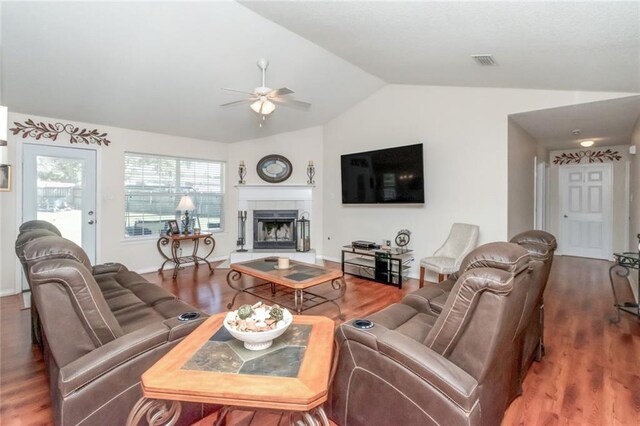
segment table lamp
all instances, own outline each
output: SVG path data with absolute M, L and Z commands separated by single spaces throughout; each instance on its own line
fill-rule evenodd
M 181 199 L 176 209 L 176 210 L 180 211 L 184 211 L 184 215 L 182 220 L 183 228 L 183 234 L 187 235 L 191 232 L 189 231 L 190 225 L 189 210 L 193 211 L 196 208 L 190 196 L 185 194 Z

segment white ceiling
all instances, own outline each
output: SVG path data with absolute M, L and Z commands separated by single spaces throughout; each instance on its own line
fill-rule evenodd
M 640 96 L 633 96 L 623 98 L 589 103 L 566 107 L 555 108 L 509 115 L 512 119 L 543 146 L 550 150 L 580 148 L 579 142 L 585 140 L 594 140 L 594 148 L 615 145 L 628 145 L 631 140 L 631 135 L 635 124 L 640 116 Z M 572 135 L 572 131 L 577 129 L 581 132 L 579 136 Z
M 388 83 L 640 92 L 640 2 L 307 2 L 168 2 L 2 2 L 2 103 L 12 111 L 225 142 L 251 139 L 323 124 Z M 223 109 L 218 105 L 242 98 L 220 91 L 223 86 L 251 91 L 261 80 L 255 61 L 263 56 L 271 61 L 266 81 L 271 88 L 287 86 L 295 90 L 295 98 L 313 103 L 309 112 L 279 107 L 263 128 L 258 128 L 258 119 L 246 105 Z M 470 58 L 470 54 L 494 54 L 498 67 L 479 67 Z
M 2 2 L 2 103 L 12 111 L 224 142 L 252 139 L 323 124 L 384 85 L 382 81 L 318 46 L 263 18 L 236 2 L 207 2 L 185 3 L 148 2 L 108 3 L 96 2 Z M 270 61 L 266 82 L 273 88 L 286 86 L 295 91 L 294 98 L 313 103 L 309 112 L 279 107 L 263 128 L 258 128 L 259 120 L 247 105 L 223 108 L 218 105 L 243 98 L 221 91 L 222 86 L 251 91 L 260 84 L 261 74 L 255 62 L 263 56 Z
M 241 1 L 249 8 L 390 83 L 432 85 L 441 85 L 576 90 L 640 92 L 640 2 L 560 2 L 520 1 L 502 2 L 350 1 L 291 2 L 287 1 Z M 499 65 L 494 67 L 480 67 L 470 59 L 472 54 L 492 54 Z

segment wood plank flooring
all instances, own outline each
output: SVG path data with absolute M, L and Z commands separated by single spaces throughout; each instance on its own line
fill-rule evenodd
M 640 425 L 640 321 L 624 313 L 619 324 L 611 324 L 608 319 L 614 316 L 608 273 L 609 262 L 568 257 L 556 257 L 545 295 L 545 335 L 547 351 L 542 363 L 534 363 L 525 380 L 523 395 L 515 400 L 506 412 L 502 425 Z M 52 422 L 48 385 L 40 351 L 30 344 L 29 310 L 20 310 L 19 296 L 0 297 L 0 425 L 46 425 Z M 233 294 L 225 282 L 227 270 L 219 269 L 210 277 L 207 268 L 189 268 L 180 272 L 176 281 L 171 280 L 171 272 L 145 274 L 146 278 L 164 287 L 182 299 L 209 313 L 224 311 Z M 403 295 L 417 288 L 417 281 L 409 280 L 402 290 L 347 275 L 348 290 L 340 304 L 346 318 L 363 317 L 401 299 Z M 279 415 L 258 413 L 236 412 L 228 424 L 267 426 L 281 424 Z M 329 303 L 308 311 L 308 313 L 328 316 L 338 321 L 336 308 Z M 631 296 L 627 285 L 620 279 L 617 283 L 620 293 L 628 300 Z M 250 296 L 241 295 L 236 303 L 251 302 Z M 337 263 L 328 265 L 338 269 Z

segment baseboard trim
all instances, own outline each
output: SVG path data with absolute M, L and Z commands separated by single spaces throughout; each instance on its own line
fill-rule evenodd
M 18 292 L 14 289 L 3 289 L 5 290 L 0 290 L 0 297 L 10 296 L 15 295 L 21 293 L 19 292 Z

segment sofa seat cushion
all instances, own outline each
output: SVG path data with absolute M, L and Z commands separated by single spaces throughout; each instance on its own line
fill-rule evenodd
M 194 311 L 193 307 L 177 299 L 161 301 L 152 307 L 141 302 L 137 304 L 133 304 L 124 309 L 114 312 L 116 318 L 125 334 L 132 332 L 144 327 L 176 317 L 183 313 Z
M 457 272 L 458 268 L 456 264 L 456 260 L 455 258 L 440 256 L 433 257 L 427 257 L 420 260 L 420 266 L 433 271 L 436 271 L 442 274 L 451 274 Z
M 419 312 L 415 309 L 405 304 L 393 304 L 367 318 L 375 324 L 378 324 L 404 335 L 422 344 L 438 317 Z
M 147 281 L 137 273 L 128 270 L 113 274 L 109 274 L 94 276 L 100 288 L 112 311 L 121 309 L 125 307 L 129 306 L 128 295 L 132 295 L 147 305 L 152 306 L 161 301 L 166 300 L 175 299 L 175 296 L 161 287 Z

